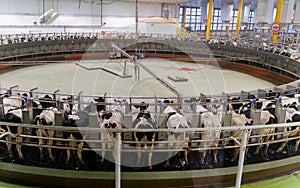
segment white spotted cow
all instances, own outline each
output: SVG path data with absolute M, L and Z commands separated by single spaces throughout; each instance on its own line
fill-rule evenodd
M 100 128 L 107 129 L 122 129 L 123 127 L 124 114 L 120 109 L 117 108 L 103 112 L 102 113 L 100 123 Z M 102 166 L 104 164 L 106 149 L 112 149 L 116 141 L 116 134 L 111 132 L 103 132 L 101 133 L 102 145 L 102 151 L 101 153 L 102 157 L 101 162 Z M 113 156 L 115 159 L 115 153 L 113 150 Z
M 273 128 L 260 128 L 260 129 L 252 131 L 252 135 L 257 136 L 257 143 L 261 143 L 261 144 L 258 145 L 256 151 L 255 149 L 254 155 L 257 155 L 262 146 L 262 142 L 263 143 L 269 141 L 269 140 L 274 141 L 275 137 L 274 135 L 275 129 Z M 264 125 L 275 124 L 277 123 L 277 118 L 268 111 L 261 111 L 260 120 L 260 125 Z M 270 143 L 266 143 L 265 145 L 265 149 L 263 152 L 264 156 L 265 155 L 267 154 Z
M 174 149 L 178 150 L 183 148 L 185 150 L 184 153 L 185 164 L 188 166 L 189 165 L 188 158 L 188 145 L 190 138 L 186 134 L 182 133 L 178 133 L 168 132 L 167 135 L 167 139 L 170 143 L 168 144 L 169 148 L 170 149 Z M 168 114 L 167 121 L 167 129 L 174 130 L 190 128 L 189 123 L 186 117 L 179 113 L 174 110 L 171 106 L 167 106 L 164 111 L 165 114 Z M 169 159 L 168 159 L 165 165 L 165 166 L 169 166 L 170 164 L 170 159 Z M 172 153 L 173 152 L 169 152 L 169 158 L 170 158 Z M 173 142 L 178 142 L 176 143 L 171 143 Z
M 221 131 L 219 130 L 208 130 L 202 133 L 201 132 L 201 137 L 200 148 L 210 148 L 212 147 L 217 148 L 220 139 Z M 200 122 L 200 127 L 203 128 L 221 128 L 222 125 L 219 117 L 218 114 L 214 114 L 211 112 L 205 112 L 200 114 L 201 115 Z M 208 150 L 206 149 L 202 151 L 202 155 L 200 161 L 201 165 L 205 163 L 205 158 Z M 218 161 L 217 160 L 218 149 L 215 149 L 213 152 L 213 161 L 216 165 Z
M 229 111 L 229 112 L 232 116 L 231 117 L 231 126 L 249 126 L 253 124 L 253 120 L 248 118 L 243 114 L 238 114 L 233 111 Z M 231 137 L 225 137 L 223 138 L 224 142 L 223 144 L 225 147 L 228 143 L 229 139 L 233 138 L 240 142 L 243 135 L 243 131 L 242 130 L 238 130 L 236 131 L 230 131 L 229 135 L 227 135 Z M 239 146 L 238 148 L 236 148 L 232 158 L 231 157 L 230 161 L 233 162 L 236 160 L 240 150 Z M 251 134 L 251 129 L 248 133 L 248 138 L 249 138 Z M 238 144 L 236 141 L 235 143 L 236 147 Z M 246 151 L 247 153 L 248 148 L 247 146 Z M 246 143 L 247 145 L 248 143 L 248 139 Z

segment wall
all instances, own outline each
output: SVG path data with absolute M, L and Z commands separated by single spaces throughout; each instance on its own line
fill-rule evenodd
M 96 32 L 102 30 L 121 29 L 122 31 L 129 32 L 134 31 L 133 27 L 135 27 L 135 2 L 128 2 L 103 0 L 103 5 L 102 9 L 103 11 L 102 21 L 106 23 L 101 29 L 100 26 L 101 22 L 100 15 L 101 15 L 100 8 L 100 0 L 94 0 L 95 4 L 87 3 L 91 0 L 81 0 L 81 4 L 78 0 L 44 0 L 44 6 L 43 4 L 43 0 L 0 0 L 0 27 L 1 25 L 0 34 L 26 33 L 47 32 Z M 161 3 L 143 3 L 139 2 L 138 5 L 139 15 L 139 19 L 143 19 L 149 17 L 158 17 L 162 16 L 162 9 L 163 7 Z M 54 9 L 60 16 L 52 23 L 46 27 L 42 26 L 39 22 L 39 16 L 50 9 Z M 169 17 L 176 17 L 176 6 L 172 4 L 166 5 L 163 8 L 169 10 Z

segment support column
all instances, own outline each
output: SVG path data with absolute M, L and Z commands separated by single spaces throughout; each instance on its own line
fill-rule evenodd
M 201 11 L 202 25 L 205 25 L 206 27 L 207 17 L 207 13 L 208 15 L 207 9 L 208 3 L 204 1 L 204 2 L 201 3 Z
M 256 14 L 254 22 L 257 23 L 265 23 L 265 22 L 269 24 L 273 23 L 273 18 L 274 4 L 274 0 L 258 0 L 257 9 L 255 12 Z
M 244 22 L 244 32 L 247 32 L 248 31 L 248 27 L 249 23 L 248 25 L 249 19 L 250 6 L 248 4 L 247 6 L 243 6 L 242 21 L 243 24 Z
M 300 23 L 300 1 L 296 1 L 296 8 L 295 12 L 294 23 Z M 298 29 L 300 29 L 300 26 L 298 26 Z
M 206 29 L 206 40 L 209 40 L 210 35 L 211 23 L 212 18 L 213 6 L 213 0 L 209 0 L 209 4 L 208 15 Z
M 278 22 L 278 24 L 281 20 L 283 6 L 284 0 L 278 0 L 277 9 L 275 18 L 275 22 Z M 277 41 L 278 39 L 278 33 L 273 33 L 272 37 L 272 41 Z
M 232 4 L 224 3 L 226 4 L 222 4 L 221 11 L 222 12 L 221 16 L 222 22 L 225 26 L 226 28 L 226 32 L 229 33 L 230 31 L 230 22 L 232 18 L 233 9 L 233 5 Z
M 221 17 L 222 21 L 228 20 L 229 22 L 232 18 L 232 15 L 233 5 L 231 4 L 224 3 L 226 4 L 222 4 L 221 11 L 222 12 Z
M 243 0 L 239 0 L 238 9 L 238 14 L 236 28 L 236 36 L 238 39 L 239 35 L 241 23 L 241 19 L 243 6 Z
M 294 23 L 300 23 L 300 1 L 298 0 L 296 2 L 296 7 L 294 19 Z M 294 25 L 294 27 L 297 33 L 295 37 L 296 39 L 296 45 L 297 43 L 299 47 L 300 39 L 300 24 L 296 25 Z
M 295 1 L 296 0 L 285 0 L 283 4 L 281 19 L 281 22 L 286 23 L 286 22 L 289 23 L 291 22 L 291 20 L 293 12 Z

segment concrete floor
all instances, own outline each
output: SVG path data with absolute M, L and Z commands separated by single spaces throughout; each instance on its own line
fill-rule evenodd
M 2 87 L 9 87 L 17 84 L 23 89 L 28 89 L 38 87 L 40 91 L 45 91 L 52 92 L 60 88 L 60 93 L 78 93 L 82 90 L 85 94 L 92 95 L 103 95 L 106 91 L 108 95 L 119 96 L 174 96 L 174 94 L 162 85 L 146 71 L 141 69 L 140 74 L 140 81 L 135 81 L 134 69 L 132 64 L 127 63 L 127 71 L 133 77 L 123 78 L 107 72 L 100 69 L 90 70 L 85 69 L 77 65 L 78 61 L 64 63 L 54 63 L 36 66 L 31 66 L 19 68 L 8 72 L 2 72 L 0 75 L 0 83 Z M 223 70 L 214 66 L 209 66 L 192 63 L 188 63 L 158 58 L 146 58 L 140 61 L 162 79 L 166 81 L 174 87 L 184 96 L 198 96 L 201 92 L 207 95 L 214 94 L 220 94 L 224 92 L 230 93 L 234 92 L 247 91 L 273 87 L 273 84 L 250 75 L 230 70 Z M 118 60 L 110 61 L 92 62 L 113 70 L 123 72 L 124 61 Z M 189 80 L 186 82 L 175 82 L 169 79 L 168 76 L 176 77 L 183 77 Z M 90 63 L 85 60 L 80 63 Z

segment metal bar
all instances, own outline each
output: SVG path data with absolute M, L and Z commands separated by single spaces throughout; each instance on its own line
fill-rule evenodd
M 240 149 L 239 157 L 238 168 L 236 182 L 235 186 L 236 188 L 240 188 L 241 184 L 243 169 L 244 160 L 245 156 L 247 139 L 248 134 L 248 130 L 244 130 L 244 131 L 241 144 Z
M 241 18 L 243 6 L 243 0 L 239 0 L 238 9 L 238 14 L 236 26 L 236 36 L 238 39 L 239 35 L 241 22 Z
M 211 22 L 212 18 L 213 6 L 213 0 L 209 0 L 209 4 L 208 15 L 207 23 L 206 32 L 206 40 L 209 40 L 210 34 Z
M 116 139 L 115 154 L 115 188 L 121 188 L 121 163 L 120 165 L 121 161 L 121 133 L 117 133 Z
M 277 9 L 275 18 L 275 22 L 278 22 L 276 23 L 280 22 L 282 13 L 283 3 L 284 5 L 284 0 L 278 0 Z M 272 38 L 272 40 L 273 42 L 278 40 L 278 33 L 273 33 Z

